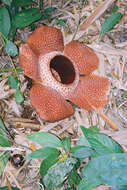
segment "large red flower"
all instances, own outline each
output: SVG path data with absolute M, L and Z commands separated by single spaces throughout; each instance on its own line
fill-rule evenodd
M 91 110 L 96 109 L 103 108 L 107 102 L 107 97 L 110 87 L 110 83 L 108 79 L 92 74 L 92 73 L 98 66 L 98 58 L 94 52 L 91 49 L 76 41 L 72 41 L 64 47 L 62 34 L 61 31 L 53 27 L 40 25 L 35 30 L 29 37 L 25 44 L 21 45 L 19 55 L 19 62 L 21 66 L 24 71 L 24 74 L 36 81 L 35 85 L 31 88 L 30 93 L 30 99 L 32 104 L 35 108 L 38 113 L 43 120 L 51 121 L 51 122 L 65 118 L 73 114 L 74 111 L 72 105 L 68 102 L 70 101 L 78 106 L 87 110 Z

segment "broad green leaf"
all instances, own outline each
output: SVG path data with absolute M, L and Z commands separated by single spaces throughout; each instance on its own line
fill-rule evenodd
M 19 89 L 16 89 L 15 93 L 14 94 L 15 99 L 18 104 L 22 104 L 24 100 L 24 99 L 23 95 Z
M 92 126 L 88 128 L 86 128 L 82 126 L 80 126 L 81 129 L 85 137 L 90 134 L 100 133 L 99 132 L 99 131 L 97 127 L 96 126 Z
M 6 130 L 5 126 L 1 118 L 0 119 L 0 135 L 5 136 L 3 137 L 7 137 L 8 136 Z
M 81 136 L 78 140 L 76 144 L 78 146 L 82 146 L 91 147 L 90 143 L 88 141 L 85 136 Z
M 7 186 L 3 186 L 5 187 L 0 187 L 0 190 L 9 190 Z M 15 187 L 11 187 L 11 190 L 21 190 L 19 188 Z
M 8 54 L 13 57 L 17 55 L 18 53 L 18 48 L 17 47 L 12 41 L 8 40 L 7 40 L 4 47 L 7 54 Z
M 63 162 L 58 162 L 50 168 L 49 169 L 46 175 L 44 176 L 43 181 L 44 185 L 48 188 L 50 189 L 51 187 L 51 189 L 57 187 L 61 184 L 62 184 L 65 179 L 66 176 L 68 176 L 66 175 L 70 173 L 77 161 L 76 159 L 72 158 L 68 158 Z
M 70 138 L 65 137 L 63 137 L 62 141 L 63 147 L 67 153 L 68 152 L 69 152 L 71 147 Z
M 4 169 L 7 163 L 10 156 L 10 151 L 7 151 L 3 152 L 5 151 L 0 151 L 0 176 L 1 176 Z
M 92 135 L 91 137 L 90 134 L 87 138 L 92 147 L 98 155 L 103 155 L 113 153 L 123 153 L 123 151 L 120 145 L 118 144 L 113 140 L 109 137 L 103 134 L 94 134 L 94 136 Z
M 9 84 L 11 89 L 19 89 L 19 82 L 17 78 L 12 75 L 9 75 L 8 80 Z
M 0 7 L 0 31 L 6 38 L 8 36 L 11 24 L 10 23 L 10 18 L 7 8 L 3 7 Z
M 58 158 L 56 154 L 53 154 L 49 156 L 41 162 L 40 171 L 41 176 L 45 176 L 49 168 L 53 165 L 58 161 Z
M 72 147 L 70 152 L 73 153 L 74 153 L 78 150 L 85 147 L 86 146 L 80 145 L 76 145 Z
M 127 6 L 125 6 L 125 10 L 127 11 Z
M 5 137 L 0 135 L 0 146 L 3 147 L 10 147 L 10 144 L 8 138 Z
M 34 1 L 30 0 L 13 0 L 12 2 L 12 6 L 17 7 L 22 7 L 38 4 Z
M 90 179 L 84 178 L 82 178 L 82 179 L 78 186 L 76 190 L 92 190 L 92 188 L 96 187 L 102 183 L 97 182 L 99 181 L 94 181 L 93 179 L 89 178 Z
M 48 157 L 53 154 L 57 156 L 59 156 L 60 153 L 57 149 L 49 147 L 44 147 L 46 148 L 42 148 L 32 152 L 32 153 L 25 157 L 25 159 L 28 159 L 26 160 L 36 158 L 40 159 L 43 158 L 44 159 Z
M 110 154 L 102 156 L 97 157 L 89 162 L 83 169 L 82 171 L 84 179 L 93 182 L 91 183 L 105 184 L 113 186 L 127 186 L 127 154 L 123 153 L 117 153 L 115 154 Z M 87 186 L 84 186 L 84 189 L 87 189 Z
M 125 78 L 127 78 L 127 74 L 125 74 Z
M 90 147 L 77 146 L 77 148 L 76 146 L 77 150 L 76 149 L 72 155 L 72 156 L 76 158 L 81 158 L 79 159 L 84 158 L 85 159 L 86 158 L 90 156 L 91 156 L 92 151 Z M 74 150 L 74 149 L 73 148 L 73 150 Z
M 114 13 L 109 16 L 104 22 L 102 25 L 100 33 L 101 34 L 103 35 L 104 34 L 107 32 L 108 32 L 119 22 L 123 15 L 119 12 L 115 13 Z
M 44 132 L 39 132 L 41 133 L 35 132 L 37 133 L 34 133 L 27 135 L 27 138 L 30 139 L 30 140 L 42 145 L 49 147 L 57 148 L 58 147 L 63 147 L 61 140 L 56 136 L 50 133 Z
M 94 156 L 103 155 L 113 153 L 122 153 L 123 151 L 120 145 L 118 144 L 109 137 L 103 134 L 90 132 L 90 130 L 85 128 L 82 128 L 83 133 L 87 139 L 91 146 L 91 147 L 95 152 L 96 153 L 92 155 Z
M 42 13 L 40 13 L 39 9 L 35 8 L 31 8 L 29 9 L 23 10 L 18 13 L 13 17 L 12 22 L 12 29 L 13 27 L 16 28 L 23 28 L 27 26 L 40 19 L 42 15 Z
M 2 0 L 3 3 L 9 6 L 11 5 L 12 0 Z

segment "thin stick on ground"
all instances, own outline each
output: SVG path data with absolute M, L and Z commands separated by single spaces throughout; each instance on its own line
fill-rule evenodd
M 20 185 L 15 176 L 11 171 L 7 169 L 6 172 L 7 177 L 9 174 L 10 176 L 13 180 L 16 185 L 19 189 L 22 189 L 21 185 Z
M 118 127 L 113 120 L 111 120 L 108 116 L 104 114 L 102 110 L 98 110 L 98 114 L 108 123 L 113 130 L 117 131 L 118 129 Z

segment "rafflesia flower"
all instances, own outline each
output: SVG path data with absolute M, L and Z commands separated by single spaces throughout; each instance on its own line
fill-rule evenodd
M 30 91 L 30 99 L 32 104 L 42 119 L 48 121 L 53 122 L 67 117 L 73 114 L 74 112 L 71 102 L 82 108 L 88 110 L 99 109 L 104 107 L 107 102 L 107 97 L 109 90 L 110 84 L 109 80 L 103 77 L 92 74 L 92 73 L 98 66 L 98 58 L 92 50 L 86 46 L 76 41 L 72 41 L 64 47 L 62 34 L 60 30 L 51 26 L 47 26 L 39 25 L 32 33 L 28 38 L 27 42 L 20 47 L 19 58 L 19 62 L 21 66 L 24 71 L 24 74 L 31 78 L 35 81 L 33 86 Z

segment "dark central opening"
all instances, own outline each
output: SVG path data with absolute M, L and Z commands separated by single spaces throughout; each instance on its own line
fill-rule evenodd
M 67 58 L 61 55 L 57 56 L 56 56 L 51 60 L 50 64 L 50 68 L 53 75 L 56 79 L 58 81 L 64 84 L 69 84 L 73 82 L 75 78 L 75 70 L 73 65 L 71 61 Z

